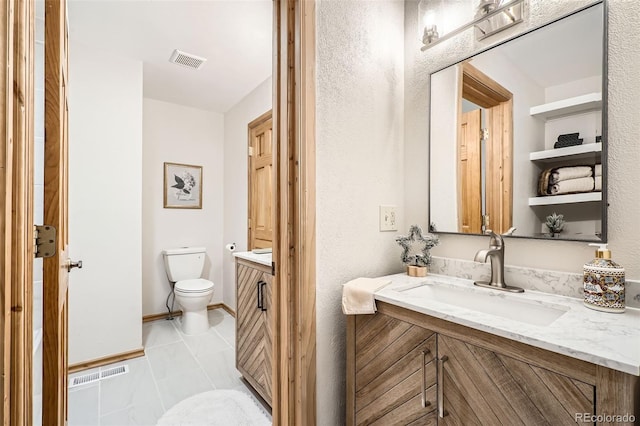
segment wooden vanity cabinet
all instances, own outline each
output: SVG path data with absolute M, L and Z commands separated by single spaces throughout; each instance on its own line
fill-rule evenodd
M 639 414 L 640 382 L 638 377 L 449 322 L 378 301 L 378 312 L 374 315 L 347 316 L 347 425 L 379 424 L 384 425 L 430 424 L 447 425 L 495 425 L 540 424 L 555 425 L 576 424 L 576 413 L 603 414 Z M 424 409 L 421 404 L 422 377 L 430 404 Z M 423 374 L 420 358 L 423 349 L 427 349 L 430 356 L 426 356 Z
M 245 379 L 262 397 L 271 406 L 272 400 L 272 367 L 273 363 L 272 336 L 272 312 L 271 308 L 272 278 L 270 267 L 236 258 L 236 367 L 242 374 Z

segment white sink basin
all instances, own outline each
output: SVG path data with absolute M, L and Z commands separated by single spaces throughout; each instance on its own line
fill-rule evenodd
M 523 299 L 521 295 L 508 294 L 498 290 L 485 289 L 473 287 L 465 287 L 439 282 L 426 282 L 415 286 L 396 290 L 403 294 L 418 298 L 424 298 L 433 301 L 467 309 L 516 321 L 531 325 L 542 326 L 548 326 L 568 311 L 568 307 L 554 304 Z

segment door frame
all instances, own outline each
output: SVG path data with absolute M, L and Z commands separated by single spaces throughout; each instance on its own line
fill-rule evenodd
M 276 314 L 274 319 L 273 418 L 274 425 L 303 425 L 312 426 L 316 424 L 316 274 L 315 220 L 316 216 L 315 185 L 315 49 L 316 45 L 315 22 L 316 0 L 274 0 L 274 7 L 274 104 L 273 112 L 274 140 L 274 235 L 273 260 L 275 264 L 274 301 Z
M 487 158 L 486 165 L 485 201 L 486 211 L 489 215 L 488 228 L 498 233 L 506 232 L 512 225 L 513 205 L 513 168 L 512 164 L 513 150 L 513 94 L 490 77 L 472 65 L 468 62 L 464 62 L 459 66 L 458 97 L 458 124 L 462 120 L 462 99 L 466 99 L 487 110 L 486 127 L 489 131 L 489 139 L 498 142 L 487 145 L 485 154 Z M 458 142 L 461 136 L 458 127 Z M 485 218 L 481 218 L 481 227 Z
M 3 402 L 1 406 L 3 424 L 32 424 L 32 388 L 31 379 L 33 335 L 32 324 L 34 231 L 33 226 L 33 161 L 34 139 L 33 121 L 34 109 L 35 4 L 33 0 L 5 0 L 0 6 L 0 111 L 2 118 L 0 125 L 0 237 L 3 241 L 0 247 L 0 276 L 2 280 L 0 291 L 2 343 L 2 390 Z

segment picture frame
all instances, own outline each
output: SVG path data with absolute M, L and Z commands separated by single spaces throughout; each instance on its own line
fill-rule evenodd
M 164 208 L 191 209 L 202 209 L 202 177 L 203 175 L 202 166 L 167 162 L 164 162 Z

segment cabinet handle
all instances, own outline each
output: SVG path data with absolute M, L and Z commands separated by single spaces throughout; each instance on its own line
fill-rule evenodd
M 261 299 L 260 303 L 260 307 L 262 311 L 267 311 L 267 309 L 264 305 L 264 292 L 263 288 L 268 284 L 264 281 L 261 281 L 260 284 L 260 299 Z
M 262 309 L 261 287 L 261 285 L 263 282 L 264 281 L 260 280 L 256 283 L 257 285 L 257 309 Z
M 448 356 L 444 355 L 437 361 L 437 382 L 438 396 L 437 400 L 438 408 L 438 412 L 439 418 L 444 418 L 446 414 L 444 407 L 444 362 L 448 360 Z
M 426 398 L 426 390 L 427 386 L 426 379 L 426 370 L 425 372 L 426 367 L 425 367 L 427 355 L 430 353 L 430 349 L 426 349 L 422 351 L 422 363 L 421 367 L 422 375 L 422 407 L 424 408 L 429 407 L 431 403 Z

